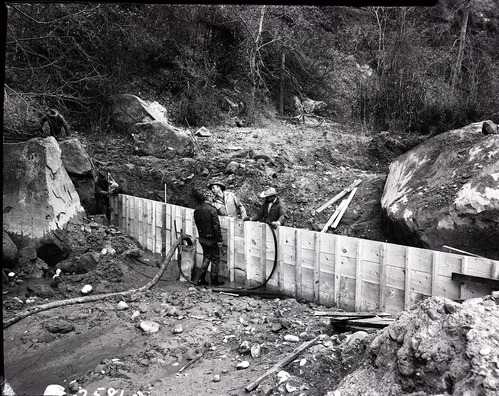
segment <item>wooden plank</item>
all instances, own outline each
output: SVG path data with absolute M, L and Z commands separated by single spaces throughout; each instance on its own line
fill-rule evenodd
M 334 242 L 334 252 L 335 250 L 334 257 L 334 295 L 333 300 L 336 307 L 339 303 L 339 296 L 340 274 L 341 258 L 340 256 L 341 248 L 340 244 L 341 238 L 340 236 L 336 236 Z
M 377 317 L 375 316 L 384 317 L 389 317 L 393 315 L 388 312 L 355 312 L 333 311 L 317 311 L 313 313 L 314 316 L 337 317 L 356 318 Z
M 251 274 L 250 267 L 250 231 L 251 223 L 249 222 L 244 222 L 244 258 L 245 280 L 245 286 L 246 288 L 250 286 L 250 278 Z
M 338 206 L 333 214 L 329 219 L 321 231 L 323 233 L 327 231 L 330 227 L 333 222 L 334 222 L 346 203 L 346 200 L 343 200 Z
M 295 299 L 298 301 L 302 300 L 302 262 L 301 233 L 300 229 L 296 229 L 295 232 Z
M 284 292 L 284 266 L 283 253 L 281 248 L 278 248 L 278 257 L 277 255 L 278 263 L 278 289 L 281 293 Z M 278 234 L 278 238 L 277 245 L 279 247 L 283 246 L 283 227 L 280 227 Z
M 319 338 L 319 335 L 313 339 L 303 344 L 297 348 L 290 354 L 288 355 L 269 370 L 245 387 L 246 392 L 250 392 L 253 390 L 266 378 L 275 372 L 288 364 L 292 361 L 304 350 L 308 348 L 314 344 Z
M 357 188 L 354 188 L 350 193 L 346 201 L 346 202 L 338 215 L 332 225 L 331 228 L 335 229 L 338 225 L 347 209 L 357 190 Z
M 468 297 L 468 286 L 465 282 L 461 282 L 461 285 L 459 293 L 459 298 L 462 300 L 466 300 Z M 461 257 L 461 272 L 464 274 L 468 274 L 468 259 L 466 256 L 462 256 L 464 257 Z
M 228 225 L 228 231 L 227 242 L 228 246 L 227 251 L 227 259 L 229 274 L 229 278 L 230 282 L 235 282 L 235 219 L 230 217 Z
M 355 266 L 356 270 L 355 279 L 355 311 L 360 311 L 362 302 L 362 240 L 358 238 L 357 243 L 357 254 Z
M 411 298 L 412 278 L 412 257 L 411 259 L 412 252 L 412 248 L 406 247 L 405 274 L 405 279 L 404 286 L 405 284 L 404 305 L 404 310 L 408 310 L 412 304 Z
M 314 242 L 315 247 L 314 256 L 314 300 L 315 303 L 320 304 L 320 260 L 321 237 L 321 233 L 314 233 Z
M 319 208 L 315 211 L 319 213 L 334 203 L 360 184 L 362 181 L 361 179 L 357 179 L 347 187 L 342 190 L 342 191 L 332 198 Z
M 444 245 L 441 247 L 444 249 L 452 250 L 453 252 L 457 252 L 457 253 L 471 256 L 479 258 L 483 258 L 484 257 L 471 253 L 458 249 L 454 248 Z
M 260 270 L 261 276 L 260 283 L 263 283 L 265 281 L 266 277 L 267 245 L 267 225 L 264 223 L 262 223 L 261 232 L 261 236 L 260 257 Z
M 482 277 L 475 276 L 452 272 L 452 280 L 454 281 L 458 281 L 462 283 L 475 283 L 487 285 L 496 290 L 499 290 L 499 279 L 497 279 Z
M 431 291 L 431 295 L 434 296 L 438 296 L 439 294 L 439 284 L 438 280 L 439 274 L 439 256 L 437 252 L 433 250 L 432 255 L 432 270 Z
M 379 290 L 379 306 L 380 310 L 385 311 L 386 309 L 386 298 L 387 294 L 386 279 L 386 269 L 387 265 L 386 250 L 386 245 L 382 244 L 380 247 L 380 267 Z

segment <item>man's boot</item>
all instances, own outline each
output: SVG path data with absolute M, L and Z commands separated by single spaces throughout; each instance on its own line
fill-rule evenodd
M 206 278 L 207 276 L 207 271 L 203 273 L 202 276 L 201 275 L 197 284 L 200 285 L 209 285 L 209 284 Z
M 211 285 L 214 286 L 220 286 L 225 284 L 225 282 L 218 280 L 218 276 L 212 276 L 211 279 Z
M 198 280 L 197 280 L 196 284 L 201 286 L 202 285 L 208 285 L 208 283 L 206 279 L 208 268 L 211 260 L 203 259 Z

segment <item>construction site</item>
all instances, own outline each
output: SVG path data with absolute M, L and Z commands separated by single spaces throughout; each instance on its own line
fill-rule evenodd
M 4 87 L 2 316 L 3 332 L 2 395 L 43 396 L 286 395 L 295 396 L 490 396 L 499 394 L 499 115 L 493 93 L 498 85 L 495 37 L 499 23 L 496 2 L 467 0 L 458 5 L 444 1 L 433 7 L 328 7 L 88 4 L 8 4 L 6 70 Z M 212 223 L 221 225 L 210 261 L 206 257 L 206 235 L 194 213 L 207 205 Z M 244 210 L 235 215 L 218 212 L 213 200 L 217 190 L 235 195 Z M 279 207 L 279 219 L 269 217 Z

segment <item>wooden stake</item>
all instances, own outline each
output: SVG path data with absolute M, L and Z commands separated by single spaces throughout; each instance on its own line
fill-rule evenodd
M 326 232 L 337 217 L 340 212 L 345 204 L 347 200 L 343 200 L 337 208 L 326 224 L 321 231 L 322 233 Z
M 350 185 L 344 189 L 339 193 L 323 205 L 318 209 L 315 211 L 319 213 L 337 201 L 349 192 L 354 188 L 358 186 L 362 181 L 361 179 L 357 179 Z
M 246 386 L 245 390 L 249 392 L 253 390 L 267 377 L 281 368 L 284 367 L 296 358 L 300 353 L 314 344 L 319 338 L 318 335 L 316 338 L 303 344 L 294 350 L 293 352 L 283 359 L 261 376 L 247 386 Z
M 349 197 L 347 198 L 346 202 L 341 211 L 338 215 L 331 227 L 333 228 L 333 229 L 337 227 L 347 208 L 352 199 L 355 194 L 357 190 L 357 188 L 354 188 L 350 193 Z

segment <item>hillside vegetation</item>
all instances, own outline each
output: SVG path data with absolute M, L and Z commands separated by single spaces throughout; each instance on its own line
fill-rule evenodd
M 433 7 L 350 7 L 128 4 L 71 3 L 7 3 L 6 41 L 5 45 L 4 124 L 6 139 L 35 136 L 36 121 L 46 107 L 57 107 L 76 130 L 102 133 L 108 130 L 108 98 L 115 93 L 131 93 L 147 100 L 157 100 L 168 108 L 170 120 L 178 126 L 193 127 L 232 124 L 235 117 L 246 126 L 258 124 L 259 116 L 271 107 L 284 117 L 293 114 L 293 95 L 326 101 L 327 105 L 319 114 L 341 124 L 354 123 L 362 132 L 403 131 L 418 134 L 434 134 L 486 118 L 498 110 L 496 96 L 499 86 L 499 4 L 493 0 L 443 0 Z

